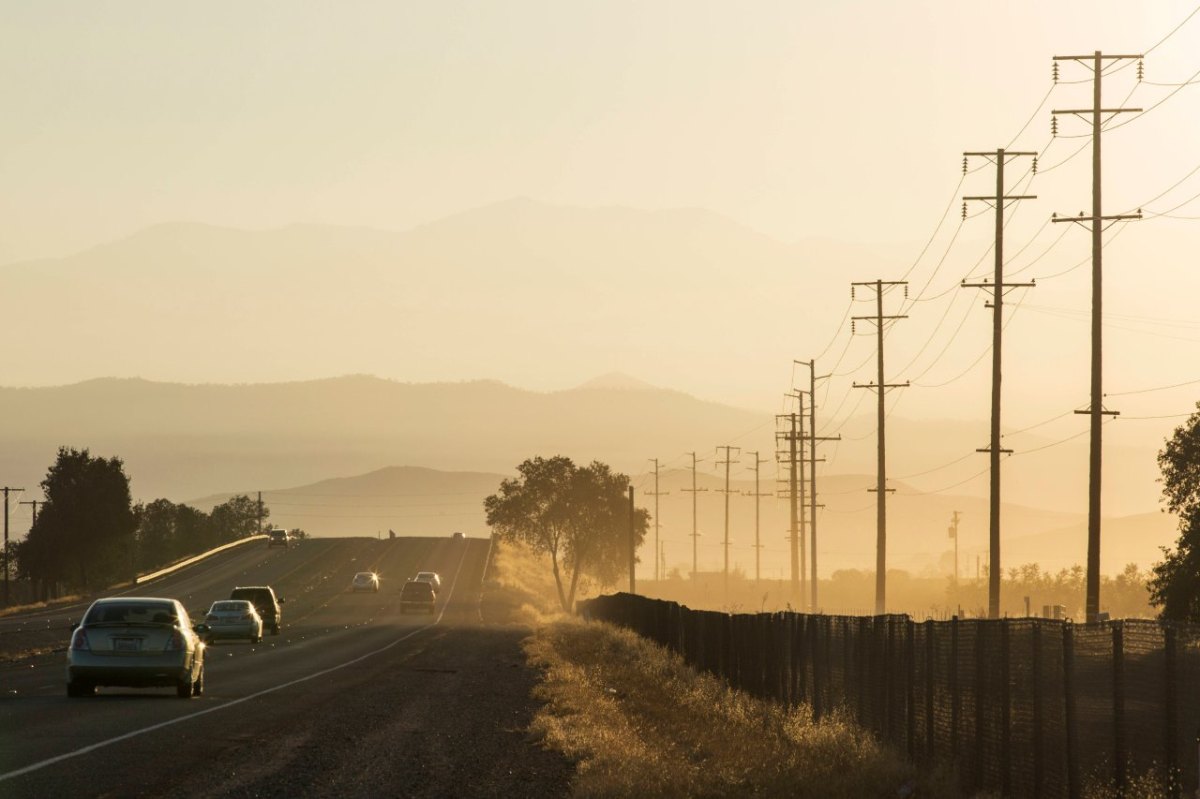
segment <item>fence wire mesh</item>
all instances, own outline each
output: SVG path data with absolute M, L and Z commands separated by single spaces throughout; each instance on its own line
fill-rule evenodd
M 906 616 L 851 617 L 789 613 L 735 614 L 692 610 L 674 603 L 617 593 L 580 603 L 580 614 L 624 626 L 680 654 L 688 664 L 763 699 L 808 709 L 816 719 L 835 711 L 845 713 L 918 764 L 952 766 L 965 791 L 986 790 L 1006 796 L 1081 797 L 1098 791 L 1121 796 L 1131 784 L 1151 774 L 1175 796 L 1196 791 L 1199 765 L 1194 734 L 1200 734 L 1200 629 L 1144 619 L 1085 624 L 1035 618 L 914 622 Z

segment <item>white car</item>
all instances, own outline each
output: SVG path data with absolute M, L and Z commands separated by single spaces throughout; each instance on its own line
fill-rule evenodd
M 418 582 L 426 582 L 431 584 L 435 594 L 440 591 L 441 583 L 440 577 L 437 572 L 429 571 L 419 571 L 413 579 Z
M 247 600 L 220 600 L 213 603 L 205 617 L 205 625 L 208 631 L 203 635 L 209 644 L 219 639 L 247 639 L 254 643 L 261 642 L 263 635 L 263 621 L 253 604 Z
M 205 644 L 200 640 L 208 628 L 200 624 L 193 630 L 188 614 L 177 600 L 157 597 L 115 597 L 96 600 L 73 631 L 67 655 L 67 695 L 71 698 L 93 696 L 98 686 L 143 687 L 173 686 L 181 698 L 197 696 L 203 692 Z
M 366 591 L 378 592 L 380 588 L 380 583 L 378 575 L 373 572 L 357 572 L 352 580 L 351 588 L 351 592 Z

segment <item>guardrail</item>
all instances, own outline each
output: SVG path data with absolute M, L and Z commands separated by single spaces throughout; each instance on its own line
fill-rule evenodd
M 266 540 L 268 536 L 264 534 L 260 534 L 239 539 L 156 571 L 135 577 L 133 583 L 137 585 L 168 575 L 219 553 L 250 542 Z

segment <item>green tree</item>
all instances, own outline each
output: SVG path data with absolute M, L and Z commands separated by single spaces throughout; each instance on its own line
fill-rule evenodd
M 211 520 L 212 544 L 217 545 L 230 542 L 259 532 L 259 503 L 246 495 L 236 495 L 224 503 L 214 507 L 210 515 Z M 269 508 L 264 504 L 262 508 L 262 518 L 264 522 L 269 516 Z
M 129 482 L 120 459 L 92 457 L 87 449 L 79 450 L 63 447 L 41 483 L 45 501 L 24 544 L 19 550 L 22 569 L 32 577 L 65 582 L 85 590 L 104 585 L 129 574 L 132 568 L 131 555 L 136 526 L 130 495 Z
M 626 492 L 629 485 L 629 478 L 597 460 L 587 467 L 577 467 L 568 457 L 556 456 L 549 459 L 538 457 L 525 461 L 517 467 L 518 478 L 503 480 L 497 494 L 487 497 L 484 503 L 488 523 L 502 540 L 521 540 L 535 551 L 549 555 L 561 607 L 568 612 L 572 609 L 581 576 L 587 575 L 604 584 L 612 584 L 628 566 L 630 520 Z M 635 509 L 633 523 L 635 546 L 640 545 L 648 529 L 649 515 L 645 509 Z
M 1167 510 L 1178 515 L 1180 535 L 1174 548 L 1163 548 L 1164 561 L 1154 565 L 1149 583 L 1151 602 L 1161 608 L 1161 616 L 1168 619 L 1200 621 L 1200 409 L 1176 429 L 1157 456 L 1162 475 L 1163 497 Z

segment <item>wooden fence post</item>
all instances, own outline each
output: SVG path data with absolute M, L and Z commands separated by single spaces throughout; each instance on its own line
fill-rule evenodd
M 1163 630 L 1164 636 L 1164 737 L 1165 765 L 1169 782 L 1172 787 L 1172 795 L 1177 796 L 1181 785 L 1181 776 L 1178 772 L 1178 712 L 1176 707 L 1177 697 L 1177 630 L 1173 624 L 1166 623 Z
M 812 711 L 814 720 L 818 720 L 822 717 L 823 708 L 822 701 L 820 657 L 820 634 L 821 616 L 810 616 L 811 638 L 811 644 L 810 659 L 813 677 L 812 682 Z
M 1033 729 L 1033 767 L 1034 797 L 1041 797 L 1044 793 L 1044 757 L 1042 684 L 1042 623 L 1035 619 L 1032 630 L 1032 656 L 1031 660 Z
M 915 663 L 915 623 L 909 617 L 905 622 L 905 651 L 906 697 L 904 713 L 906 724 L 905 734 L 907 739 L 907 750 L 910 761 L 916 762 L 915 734 L 915 711 L 916 703 L 915 684 L 916 680 Z
M 981 789 L 984 785 L 984 720 L 987 693 L 986 680 L 986 638 L 990 625 L 990 621 L 978 620 L 974 622 L 975 636 L 975 700 L 974 714 L 975 728 L 973 772 L 974 778 L 974 788 Z
M 935 746 L 934 736 L 935 732 L 934 718 L 935 654 L 935 628 L 933 619 L 928 619 L 924 624 L 926 638 L 925 647 L 926 672 L 925 677 L 925 713 L 926 765 L 931 764 L 934 758 Z
M 1077 718 L 1074 685 L 1074 659 L 1073 622 L 1063 622 L 1063 676 L 1067 769 L 1067 786 L 1069 799 L 1079 799 L 1081 792 L 1079 769 Z
M 959 754 L 959 731 L 961 719 L 961 692 L 959 682 L 959 619 L 957 615 L 951 618 L 951 643 L 949 681 L 951 697 L 951 723 L 950 738 L 952 758 L 957 765 Z
M 1001 719 L 1001 747 L 1000 758 L 1001 780 L 1001 793 L 1005 796 L 1012 796 L 1011 781 L 1011 702 L 1010 665 L 1011 652 L 1010 641 L 1010 623 L 1008 619 L 999 620 L 1001 641 L 1000 649 L 1001 669 L 1000 675 Z
M 1124 694 L 1125 695 L 1124 667 L 1123 622 L 1115 620 L 1112 624 L 1113 710 L 1113 753 L 1114 779 L 1118 792 L 1122 792 L 1126 784 L 1126 759 L 1127 755 L 1124 736 L 1125 720 Z

